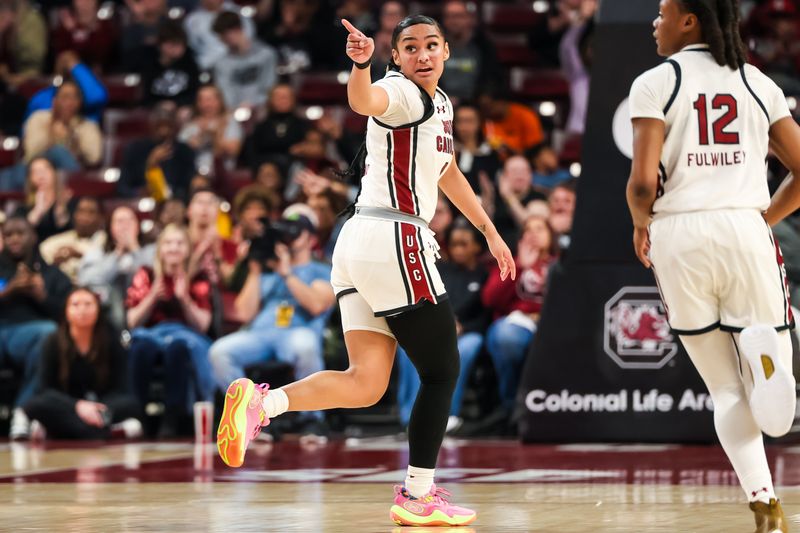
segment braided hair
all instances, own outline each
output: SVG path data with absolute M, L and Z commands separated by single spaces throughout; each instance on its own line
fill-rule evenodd
M 726 65 L 732 69 L 737 70 L 747 62 L 746 49 L 739 32 L 740 16 L 739 0 L 677 0 L 684 11 L 695 15 L 699 21 L 705 42 L 710 45 L 710 52 L 721 67 Z

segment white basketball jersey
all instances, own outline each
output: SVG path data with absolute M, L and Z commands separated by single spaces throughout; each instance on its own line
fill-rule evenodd
M 366 140 L 367 151 L 365 173 L 362 179 L 362 189 L 356 205 L 389 208 L 420 217 L 429 223 L 434 214 L 438 197 L 438 181 L 453 159 L 453 110 L 451 102 L 444 92 L 437 88 L 433 103 L 433 114 L 426 120 L 420 122 L 425 112 L 425 104 L 419 88 L 411 81 L 398 72 L 391 72 L 375 84 L 384 88 L 389 96 L 389 106 L 382 117 L 373 117 L 368 121 Z
M 663 63 L 639 76 L 633 83 L 629 99 L 632 118 L 655 118 L 665 121 L 666 134 L 660 162 L 658 196 L 653 208 L 655 214 L 738 208 L 767 209 L 770 202 L 767 180 L 766 159 L 768 152 L 770 126 L 779 120 L 791 115 L 784 94 L 777 85 L 749 63 L 737 71 L 717 64 L 706 45 L 691 45 L 672 56 Z

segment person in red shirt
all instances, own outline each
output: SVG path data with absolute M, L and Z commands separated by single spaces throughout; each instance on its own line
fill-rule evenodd
M 204 271 L 199 271 L 190 278 L 187 273 L 190 254 L 190 240 L 185 228 L 170 224 L 164 228 L 157 242 L 154 268 L 143 267 L 135 274 L 128 290 L 126 303 L 128 327 L 131 331 L 130 354 L 132 380 L 136 394 L 143 406 L 147 403 L 154 367 L 158 361 L 163 361 L 164 374 L 169 377 L 169 386 L 165 388 L 165 413 L 159 433 L 161 437 L 172 437 L 179 433 L 182 425 L 190 415 L 190 407 L 194 401 L 211 401 L 214 385 L 208 354 L 211 341 L 206 334 L 212 322 L 212 285 Z
M 493 312 L 494 321 L 487 331 L 486 348 L 492 359 L 497 373 L 502 408 L 509 414 L 513 408 L 523 362 L 533 339 L 546 292 L 548 272 L 556 258 L 557 243 L 552 229 L 544 217 L 534 216 L 526 220 L 515 258 L 518 274 L 515 283 L 504 283 L 501 279 L 499 269 L 493 269 L 482 291 L 482 303 Z

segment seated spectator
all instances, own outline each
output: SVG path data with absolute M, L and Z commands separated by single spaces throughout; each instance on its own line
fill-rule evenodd
M 462 425 L 461 411 L 463 396 L 475 363 L 483 344 L 483 334 L 489 322 L 489 317 L 481 301 L 481 290 L 485 283 L 488 275 L 480 260 L 485 240 L 478 230 L 463 218 L 457 218 L 448 230 L 446 238 L 449 260 L 436 263 L 456 317 L 456 329 L 458 337 L 458 349 L 461 360 L 460 372 L 453 395 L 447 427 L 448 432 L 454 431 Z M 398 404 L 400 420 L 404 427 L 408 425 L 412 409 L 420 384 L 419 377 L 410 360 L 402 348 L 398 347 Z
M 36 231 L 37 242 L 43 241 L 51 236 L 70 229 L 72 213 L 75 203 L 71 190 L 64 188 L 63 183 L 63 177 L 58 174 L 54 166 L 47 158 L 37 157 L 29 162 L 25 188 L 25 205 L 19 209 L 18 213 L 24 215 Z
M 274 9 L 265 13 L 267 17 L 258 24 L 258 34 L 260 38 L 280 52 L 280 63 L 287 74 L 311 69 L 330 70 L 349 68 L 347 58 L 337 50 L 338 36 L 338 28 L 331 23 L 336 18 L 331 5 L 327 2 L 296 0 L 283 0 L 273 4 Z
M 87 196 L 77 200 L 75 210 L 72 217 L 73 221 L 73 229 L 50 237 L 40 243 L 40 252 L 43 260 L 60 268 L 74 284 L 78 278 L 78 271 L 82 258 L 91 251 L 101 251 L 106 243 L 106 233 L 103 227 L 103 214 L 100 202 L 97 198 Z
M 439 252 L 443 259 L 447 260 L 447 249 L 445 239 L 446 234 L 454 219 L 453 208 L 444 194 L 440 192 L 438 196 L 437 203 L 434 214 L 430 222 L 429 227 L 434 233 L 438 244 L 440 248 Z
M 544 194 L 534 190 L 532 183 L 532 172 L 528 162 L 523 156 L 513 156 L 506 160 L 498 180 L 498 189 L 494 209 L 493 220 L 500 234 L 514 252 L 515 244 L 519 239 L 520 229 L 527 218 L 526 206 L 534 200 L 547 198 Z
M 10 439 L 21 439 L 29 437 L 29 420 L 22 409 L 34 393 L 41 351 L 44 340 L 56 330 L 56 323 L 60 320 L 66 297 L 71 287 L 69 280 L 59 269 L 44 262 L 39 255 L 36 236 L 31 225 L 24 217 L 12 216 L 3 225 L 4 248 L 0 256 L 0 334 L 0 354 L 2 363 L 16 368 L 21 374 L 19 391 L 15 400 L 10 429 Z
M 210 401 L 213 396 L 213 381 L 208 356 L 210 341 L 206 334 L 212 322 L 211 284 L 202 271 L 192 278 L 188 276 L 188 263 L 191 250 L 188 234 L 183 227 L 168 225 L 159 236 L 154 267 L 142 267 L 134 276 L 126 300 L 128 326 L 131 330 L 130 359 L 134 390 L 143 408 L 147 401 L 156 363 L 163 361 L 165 381 L 165 410 L 159 434 L 163 439 L 184 433 L 185 421 L 192 414 L 191 407 L 195 401 Z
M 529 161 L 533 174 L 532 178 L 534 187 L 539 190 L 548 191 L 552 189 L 559 184 L 572 179 L 572 176 L 568 170 L 560 166 L 558 156 L 551 146 L 546 143 L 542 143 L 526 151 L 525 155 Z
M 494 182 L 495 177 L 501 166 L 498 155 L 486 141 L 484 133 L 484 126 L 480 111 L 474 104 L 462 103 L 454 111 L 454 139 L 456 155 L 458 166 L 465 176 L 476 193 L 483 193 L 481 183 L 480 173 L 484 173 L 490 182 Z
M 187 207 L 183 199 L 177 198 L 169 198 L 161 204 L 157 206 L 156 215 L 151 229 L 143 235 L 143 242 L 150 244 L 155 242 L 160 234 L 167 225 L 172 224 L 179 226 L 183 226 L 187 223 L 186 211 Z
M 551 192 L 548 198 L 550 210 L 550 216 L 548 221 L 553 230 L 559 237 L 559 245 L 562 250 L 569 247 L 569 235 L 571 231 L 576 203 L 576 187 L 575 180 L 570 180 L 557 185 Z
M 506 414 L 510 415 L 514 406 L 523 363 L 535 333 L 547 289 L 548 272 L 556 257 L 557 247 L 553 230 L 543 218 L 533 217 L 526 220 L 515 258 L 517 269 L 516 281 L 512 283 L 501 281 L 499 268 L 493 266 L 482 292 L 483 305 L 492 310 L 494 320 L 486 334 L 486 346 L 497 373 L 501 404 Z
M 284 193 L 285 187 L 285 181 L 281 169 L 277 163 L 270 161 L 266 161 L 259 164 L 255 172 L 255 184 L 263 188 L 265 192 L 269 195 L 272 207 L 271 215 L 275 214 L 278 216 L 271 216 L 271 218 L 279 218 L 285 203 Z M 277 214 L 273 212 L 277 209 Z
M 264 262 L 254 257 L 248 261 L 249 273 L 244 286 L 235 302 L 236 311 L 250 327 L 222 338 L 213 344 L 210 353 L 216 384 L 219 390 L 225 391 L 231 381 L 243 375 L 245 367 L 261 361 L 278 360 L 291 364 L 294 368 L 294 377 L 298 380 L 323 369 L 322 344 L 324 327 L 335 299 L 330 280 L 330 266 L 314 261 L 311 256 L 316 240 L 316 223 L 314 212 L 306 206 L 295 204 L 284 211 L 284 219 L 303 228 L 299 236 L 289 246 L 278 242 L 274 249 L 275 258 Z M 325 433 L 320 424 L 322 412 L 304 413 L 308 422 L 304 432 L 318 435 Z M 258 250 L 260 256 L 270 252 Z
M 336 241 L 346 219 L 337 215 L 347 207 L 348 199 L 329 187 L 317 193 L 308 195 L 305 202 L 314 212 L 319 222 L 318 229 L 318 241 L 315 253 L 318 259 L 330 263 L 332 262 L 332 256 Z
M 119 331 L 127 328 L 124 310 L 125 293 L 134 273 L 144 266 L 154 264 L 155 252 L 155 244 L 144 245 L 137 214 L 130 206 L 122 205 L 113 210 L 108 220 L 107 237 L 103 247 L 90 249 L 83 256 L 79 263 L 77 281 L 79 285 L 88 287 L 99 296 L 111 324 Z
M 443 5 L 442 20 L 450 52 L 442 78 L 442 85 L 452 99 L 457 102 L 474 98 L 480 84 L 488 80 L 499 79 L 502 74 L 494 45 L 483 33 L 478 30 L 475 4 L 460 0 L 449 0 Z
M 220 205 L 220 199 L 213 190 L 207 188 L 195 190 L 192 194 L 187 209 L 188 227 L 191 249 L 188 272 L 190 278 L 200 271 L 213 285 L 218 286 L 232 275 L 236 260 L 236 244 L 231 241 L 221 237 L 217 228 L 217 221 Z
M 189 45 L 194 53 L 198 66 L 203 70 L 212 70 L 227 53 L 227 48 L 213 29 L 213 25 L 218 15 L 224 12 L 237 12 L 239 8 L 235 3 L 225 0 L 200 0 L 200 6 L 186 16 L 184 23 Z M 242 21 L 244 33 L 248 39 L 253 39 L 255 35 L 254 24 L 250 18 L 242 17 Z
M 198 169 L 205 170 L 207 174 L 215 169 L 215 160 L 228 161 L 237 159 L 242 146 L 244 134 L 242 127 L 226 109 L 222 93 L 214 84 L 203 85 L 198 91 L 195 106 L 194 117 L 180 132 L 179 139 L 193 149 L 196 155 L 195 164 Z
M 243 151 L 244 163 L 249 167 L 254 167 L 261 162 L 267 160 L 277 163 L 282 171 L 288 168 L 292 160 L 290 153 L 293 146 L 304 142 L 306 134 L 311 127 L 310 122 L 297 114 L 296 94 L 290 85 L 282 83 L 275 86 L 271 91 L 266 118 L 257 124 L 251 134 L 247 137 Z
M 9 86 L 16 88 L 27 79 L 44 73 L 44 64 L 48 48 L 48 34 L 45 20 L 36 8 L 27 0 L 14 0 L 0 3 L 0 42 L 4 43 L 0 50 L 0 75 Z
M 329 112 L 325 112 L 322 117 L 315 122 L 315 128 L 325 136 L 326 140 L 328 153 L 333 153 L 335 160 L 349 163 L 355 158 L 364 140 L 364 135 L 362 131 L 358 133 L 344 128 L 342 120 L 335 117 Z
M 57 89 L 51 110 L 40 110 L 33 113 L 28 119 L 24 126 L 23 144 L 25 161 L 29 162 L 36 156 L 47 156 L 57 168 L 69 171 L 76 171 L 82 168 L 96 166 L 100 161 L 103 147 L 102 136 L 98 124 L 85 118 L 80 114 L 82 98 L 79 87 L 73 82 L 65 82 Z
M 119 334 L 105 321 L 98 296 L 85 288 L 76 288 L 67 297 L 63 320 L 57 331 L 47 338 L 42 349 L 37 393 L 22 407 L 29 418 L 43 424 L 48 438 L 92 440 L 109 438 L 118 431 L 127 438 L 141 437 L 140 408 L 128 385 L 127 354 L 121 343 Z
M 234 241 L 237 245 L 236 263 L 233 271 L 225 282 L 225 286 L 228 290 L 239 292 L 244 285 L 248 272 L 247 258 L 249 254 L 251 241 L 262 235 L 264 231 L 263 221 L 272 218 L 271 213 L 273 209 L 272 197 L 269 192 L 258 184 L 254 184 L 243 188 L 239 191 L 234 199 L 233 208 L 237 223 L 234 233 Z
M 127 72 L 142 72 L 142 66 L 147 57 L 151 57 L 158 47 L 158 32 L 160 25 L 169 21 L 167 16 L 168 6 L 166 0 L 125 0 L 129 15 L 127 23 L 123 26 L 120 43 L 123 70 Z
M 503 160 L 514 154 L 520 154 L 526 150 L 544 141 L 544 134 L 540 120 L 534 111 L 527 106 L 511 102 L 501 94 L 501 90 L 495 86 L 481 89 L 478 101 L 485 120 L 484 130 L 487 141 L 492 148 L 497 151 Z
M 81 98 L 80 114 L 85 117 L 99 124 L 103 110 L 108 101 L 107 89 L 92 71 L 88 65 L 81 63 L 79 58 L 73 51 L 64 51 L 56 58 L 55 71 L 64 80 L 73 82 L 78 88 Z M 37 111 L 42 110 L 52 110 L 56 94 L 59 88 L 55 86 L 50 86 L 39 91 L 32 96 L 30 101 L 27 105 L 26 118 Z
M 161 24 L 158 29 L 157 38 L 157 48 L 149 49 L 145 52 L 147 56 L 142 60 L 140 73 L 142 77 L 142 86 L 144 90 L 144 104 L 149 106 L 162 101 L 171 101 L 177 106 L 189 106 L 194 103 L 199 83 L 199 71 L 194 59 L 187 46 L 187 37 L 180 23 L 173 21 L 169 21 Z
M 230 108 L 247 107 L 253 109 L 261 106 L 267 101 L 267 93 L 277 82 L 277 54 L 273 48 L 253 38 L 249 37 L 244 28 L 240 15 L 232 12 L 222 12 L 215 20 L 213 29 L 227 47 L 226 54 L 219 59 L 214 66 L 214 75 L 215 81 L 225 98 L 226 105 Z
M 373 37 L 375 48 L 372 58 L 371 76 L 373 82 L 377 81 L 385 76 L 387 67 L 392 60 L 392 36 L 394 29 L 408 14 L 405 4 L 398 1 L 391 0 L 382 3 L 379 16 L 379 28 Z M 348 161 L 353 158 L 347 158 Z
M 161 102 L 152 113 L 150 126 L 151 130 L 150 137 L 136 140 L 128 144 L 123 153 L 120 178 L 117 185 L 117 193 L 124 197 L 140 197 L 147 193 L 159 202 L 171 197 L 186 199 L 191 178 L 196 174 L 194 162 L 195 158 L 194 151 L 187 145 L 177 139 L 177 121 L 174 105 L 168 102 Z
M 52 35 L 53 39 L 52 46 L 55 54 L 59 54 L 69 51 L 76 53 L 88 68 L 97 72 L 107 73 L 114 69 L 119 35 L 119 29 L 113 17 L 101 19 L 98 15 L 98 0 L 72 0 L 71 7 L 60 7 L 57 12 L 58 24 Z
M 374 16 L 370 8 L 370 0 L 343 0 L 335 11 L 335 20 L 347 19 L 349 21 L 367 35 L 373 35 L 377 29 L 377 24 Z

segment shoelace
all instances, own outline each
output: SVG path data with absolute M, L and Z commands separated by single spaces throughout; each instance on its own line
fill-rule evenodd
M 449 506 L 449 502 L 447 498 L 453 495 L 450 492 L 443 488 L 434 485 L 432 493 L 427 496 L 426 500 L 432 501 L 438 504 L 446 507 Z
M 262 397 L 259 401 L 260 403 L 263 398 L 263 396 L 268 392 L 269 385 L 265 383 L 261 383 L 256 385 L 257 388 L 261 390 L 259 392 L 262 396 Z M 254 429 L 250 440 L 255 440 L 260 433 L 262 428 L 262 425 L 257 425 Z

